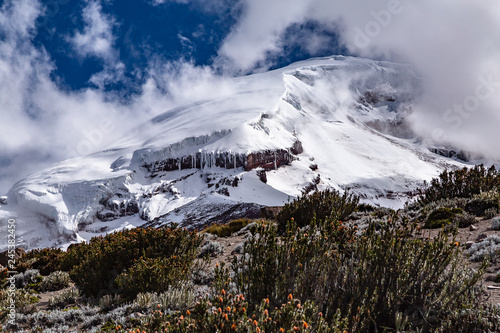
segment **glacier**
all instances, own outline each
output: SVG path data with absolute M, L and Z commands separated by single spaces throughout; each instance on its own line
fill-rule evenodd
M 0 204 L 1 229 L 6 229 L 7 218 L 16 218 L 17 243 L 26 249 L 53 246 L 64 248 L 73 243 L 118 230 L 143 226 L 159 226 L 171 223 L 194 229 L 215 222 L 223 222 L 242 215 L 258 217 L 261 207 L 282 205 L 308 190 L 331 188 L 356 191 L 366 203 L 401 208 L 419 185 L 437 175 L 445 169 L 461 167 L 469 163 L 432 152 L 412 131 L 406 120 L 422 93 L 420 79 L 408 65 L 342 56 L 333 56 L 298 62 L 281 69 L 231 79 L 235 92 L 229 96 L 197 101 L 167 111 L 139 125 L 127 135 L 103 151 L 61 162 L 17 182 Z

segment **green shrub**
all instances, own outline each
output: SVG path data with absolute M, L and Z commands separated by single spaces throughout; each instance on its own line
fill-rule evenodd
M 60 270 L 60 265 L 61 261 L 65 254 L 65 252 L 58 248 L 47 248 L 45 249 L 35 249 L 28 252 L 23 257 L 20 262 L 18 266 L 18 271 L 24 271 L 30 269 L 37 269 L 43 276 L 48 275 L 55 271 Z
M 261 226 L 254 231 L 254 237 L 248 238 L 244 245 L 243 255 L 234 261 L 232 267 L 239 290 L 247 296 L 250 303 L 254 304 L 264 298 L 269 298 L 272 305 L 277 306 L 286 302 L 287 295 L 294 293 L 298 298 L 307 299 L 314 299 L 314 295 L 321 297 L 322 291 L 315 282 L 316 277 L 328 274 L 328 270 L 337 267 L 337 260 L 340 255 L 349 255 L 356 232 L 355 227 L 347 227 L 338 221 L 334 221 L 324 229 L 315 225 L 315 220 L 311 230 L 299 230 L 292 219 L 287 231 L 282 237 L 278 237 L 277 228 L 273 226 Z
M 43 278 L 38 270 L 34 269 L 29 269 L 31 270 L 26 270 L 25 272 L 19 273 L 13 276 L 15 280 L 15 284 L 17 288 L 24 288 L 38 290 L 40 285 Z
M 167 291 L 160 293 L 139 293 L 133 303 L 134 306 L 143 309 L 158 309 L 167 310 L 180 310 L 184 311 L 192 307 L 195 303 L 195 294 L 193 285 L 189 283 L 186 283 L 178 287 L 169 287 Z
M 477 297 L 473 287 L 480 277 L 484 268 L 478 274 L 464 268 L 462 253 L 457 243 L 441 232 L 436 239 L 426 240 L 413 238 L 417 226 L 405 220 L 382 222 L 373 222 L 359 235 L 355 237 L 355 228 L 333 223 L 322 228 L 314 225 L 307 231 L 290 228 L 283 237 L 278 238 L 275 228 L 267 227 L 256 230 L 257 237 L 250 237 L 244 247 L 244 254 L 233 262 L 234 278 L 238 292 L 242 292 L 248 299 L 250 308 L 262 298 L 269 298 L 272 307 L 286 302 L 287 295 L 291 293 L 300 299 L 313 302 L 331 325 L 340 311 L 340 318 L 347 318 L 350 332 L 371 332 L 386 328 L 396 329 L 406 319 L 409 326 L 427 329 L 438 326 L 440 322 L 459 309 L 468 308 Z
M 204 238 L 196 233 L 174 227 L 158 229 L 135 229 L 122 231 L 99 237 L 92 238 L 89 243 L 83 243 L 69 249 L 62 262 L 62 267 L 71 268 L 70 277 L 84 294 L 88 296 L 100 297 L 104 294 L 120 292 L 120 288 L 116 283 L 116 278 L 121 275 L 120 279 L 126 293 L 131 297 L 142 291 L 148 291 L 151 286 L 166 288 L 174 276 L 179 278 L 185 276 L 196 255 L 199 246 Z M 127 276 L 131 273 L 137 273 L 141 278 Z M 143 289 L 132 292 L 133 285 Z M 148 275 L 147 272 L 154 272 L 160 275 Z M 173 265 L 165 267 L 160 265 Z
M 374 205 L 363 203 L 357 205 L 356 211 L 363 212 L 372 212 L 377 208 L 373 206 Z
M 375 211 L 370 215 L 379 219 L 380 219 L 392 217 L 396 212 L 392 209 L 384 207 L 382 207 L 380 208 L 375 209 Z
M 286 230 L 288 222 L 294 219 L 297 226 L 302 227 L 309 225 L 314 218 L 319 222 L 335 220 L 344 220 L 355 211 L 359 202 L 359 197 L 347 191 L 342 195 L 337 191 L 333 189 L 317 192 L 302 196 L 290 203 L 286 204 L 276 217 L 278 224 L 278 231 L 283 232 Z
M 439 178 L 434 178 L 428 187 L 420 190 L 419 201 L 424 204 L 444 199 L 457 198 L 471 198 L 475 195 L 493 190 L 497 190 L 500 185 L 500 174 L 493 166 L 487 169 L 481 164 L 469 169 L 465 168 L 454 171 L 445 171 L 439 175 Z
M 466 212 L 462 213 L 464 214 L 458 214 L 454 216 L 453 223 L 454 225 L 458 225 L 459 228 L 464 228 L 468 227 L 476 222 L 476 220 L 474 216 Z
M 463 210 L 459 208 L 453 208 L 441 207 L 432 211 L 429 215 L 427 219 L 424 227 L 432 229 L 433 228 L 441 228 L 444 226 L 453 224 L 453 221 L 456 215 L 463 214 Z
M 110 310 L 118 306 L 122 301 L 122 300 L 119 294 L 109 294 L 102 296 L 99 300 L 99 307 L 101 310 L 107 311 L 105 310 Z
M 311 301 L 303 304 L 291 296 L 285 303 L 275 308 L 265 299 L 258 303 L 254 312 L 248 313 L 248 305 L 243 295 L 233 295 L 222 289 L 219 294 L 201 300 L 191 310 L 169 314 L 159 310 L 154 311 L 153 315 L 144 323 L 138 327 L 132 325 L 126 330 L 146 330 L 150 332 L 160 332 L 206 333 L 219 332 L 223 333 L 236 332 L 307 332 L 322 333 L 327 332 L 338 333 L 343 332 L 346 326 L 339 313 L 334 324 L 329 325 L 317 308 Z
M 16 315 L 21 314 L 25 314 L 32 313 L 36 311 L 36 306 L 33 304 L 38 302 L 38 297 L 31 293 L 23 289 L 9 289 L 0 291 L 0 319 L 7 315 L 12 308 L 11 305 L 13 300 L 15 309 Z
M 67 290 L 66 290 L 59 294 L 49 299 L 48 304 L 49 308 L 54 309 L 59 308 L 63 308 L 71 304 L 75 304 L 77 300 L 80 296 L 80 291 L 76 288 L 72 288 Z
M 484 218 L 487 219 L 491 219 L 495 217 L 498 213 L 498 208 L 494 207 L 493 208 L 489 208 L 485 210 L 484 214 Z
M 470 213 L 476 216 L 484 216 L 487 209 L 498 209 L 499 204 L 497 199 L 483 198 L 481 198 L 477 197 L 479 198 L 474 198 L 467 203 L 465 207 L 465 210 Z
M 479 303 L 467 309 L 455 311 L 446 321 L 442 323 L 440 328 L 435 331 L 437 332 L 451 332 L 472 333 L 495 332 L 500 332 L 500 313 L 498 305 L 490 304 L 479 304 Z
M 208 255 L 208 256 L 212 256 L 214 257 L 218 255 L 223 253 L 224 249 L 224 246 L 220 243 L 216 241 L 208 240 L 206 240 L 203 245 L 200 249 L 198 256 L 199 258 L 203 258 Z
M 40 285 L 40 290 L 45 291 L 54 291 L 59 290 L 65 288 L 69 286 L 71 282 L 68 272 L 56 271 L 50 274 L 50 275 L 43 277 L 43 279 Z
M 229 237 L 234 233 L 239 231 L 251 223 L 256 221 L 249 219 L 243 218 L 234 220 L 233 220 L 226 224 L 214 224 L 204 229 L 201 233 L 209 233 L 215 235 L 219 237 Z
M 194 257 L 178 256 L 174 255 L 170 257 L 139 259 L 129 268 L 116 277 L 116 281 L 121 290 L 119 291 L 128 299 L 133 299 L 139 293 L 159 291 L 166 291 L 171 286 L 177 286 L 185 281 L 188 275 Z

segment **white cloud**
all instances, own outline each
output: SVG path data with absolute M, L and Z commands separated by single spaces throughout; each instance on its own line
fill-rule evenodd
M 486 99 L 482 99 L 475 109 L 462 115 L 455 111 L 454 106 L 469 101 L 480 85 L 480 78 L 487 78 L 492 74 L 496 82 L 500 80 L 500 2 L 493 0 L 474 2 L 463 0 L 422 1 L 400 0 L 366 0 L 352 1 L 334 0 L 330 1 L 320 0 L 283 1 L 245 0 L 246 7 L 240 20 L 219 50 L 220 61 L 226 61 L 240 70 L 247 71 L 253 68 L 270 66 L 265 62 L 268 55 L 279 53 L 284 45 L 281 37 L 288 27 L 313 20 L 330 27 L 338 26 L 342 43 L 352 52 L 371 58 L 382 58 L 410 63 L 423 78 L 426 91 L 424 103 L 418 106 L 413 115 L 414 128 L 423 136 L 448 141 L 452 144 L 499 158 L 500 152 L 494 147 L 500 140 L 499 124 L 500 97 L 500 86 Z M 305 46 L 314 50 L 321 45 L 321 40 L 310 40 Z M 444 134 L 436 136 L 437 131 Z
M 166 4 L 171 3 L 175 3 L 187 5 L 190 5 L 199 10 L 204 12 L 217 13 L 225 15 L 228 15 L 228 9 L 232 9 L 237 8 L 242 0 L 209 0 L 211 1 L 203 0 L 150 0 L 153 6 L 157 6 Z
M 342 1 L 308 0 L 245 0 L 246 8 L 236 26 L 226 39 L 219 51 L 219 63 L 227 64 L 227 60 L 238 70 L 246 70 L 258 64 L 265 68 L 268 53 L 279 53 L 284 46 L 282 36 L 286 29 L 292 25 L 314 20 L 330 27 L 338 27 L 344 45 L 352 51 L 368 57 L 386 57 L 410 62 L 421 75 L 427 88 L 426 100 L 414 111 L 413 120 L 416 130 L 421 134 L 431 138 L 435 129 L 441 129 L 448 140 L 457 145 L 498 157 L 500 92 L 495 82 L 500 80 L 500 5 L 494 0 L 475 2 L 464 0 L 421 1 L 417 2 L 401 1 L 402 12 L 383 18 L 390 2 L 379 0 Z M 43 9 L 38 0 L 6 0 L 0 10 L 0 34 L 3 39 L 0 45 L 0 145 L 0 192 L 6 191 L 13 182 L 30 172 L 40 170 L 43 165 L 71 157 L 83 150 L 82 145 L 104 119 L 118 126 L 89 147 L 84 147 L 85 152 L 97 151 L 124 134 L 128 128 L 174 106 L 206 98 L 230 96 L 233 88 L 225 78 L 214 74 L 212 68 L 196 66 L 188 62 L 171 62 L 152 56 L 141 93 L 125 105 L 115 96 L 100 89 L 89 89 L 73 92 L 60 89 L 52 78 L 54 64 L 45 51 L 33 44 L 35 21 Z M 105 69 L 91 78 L 91 82 L 101 89 L 111 82 L 123 80 L 124 70 L 115 46 L 113 32 L 116 22 L 111 16 L 103 14 L 99 0 L 91 0 L 83 12 L 85 27 L 68 38 L 79 57 L 98 57 L 105 62 Z M 492 80 L 493 93 L 479 101 L 479 106 L 469 113 L 464 106 L 478 94 L 485 96 L 482 80 Z M 303 38 L 304 47 L 310 51 L 321 50 L 326 37 L 310 35 Z M 376 27 L 368 45 L 359 45 L 359 31 L 365 33 Z M 462 106 L 462 113 L 458 113 L 454 105 Z M 196 4 L 201 4 L 201 0 L 193 0 Z M 221 5 L 225 0 L 215 1 Z
M 94 75 L 91 80 L 99 89 L 88 88 L 77 91 L 68 91 L 57 86 L 57 78 L 53 79 L 54 64 L 43 48 L 38 48 L 33 42 L 35 34 L 35 21 L 44 9 L 37 0 L 9 0 L 0 8 L 0 35 L 6 36 L 0 44 L 0 120 L 0 194 L 5 193 L 15 181 L 50 164 L 69 158 L 98 151 L 125 135 L 131 128 L 176 105 L 210 97 L 231 94 L 231 88 L 223 77 L 214 75 L 210 67 L 197 67 L 190 63 L 170 62 L 153 57 L 146 75 L 146 83 L 142 86 L 141 93 L 125 103 L 120 102 L 120 97 L 100 89 L 109 82 L 123 81 L 123 64 L 116 60 L 106 65 L 103 71 Z M 83 34 L 96 35 L 91 31 L 112 31 L 104 28 L 112 25 L 102 23 L 99 6 L 96 2 L 90 2 L 86 10 L 88 22 L 97 22 L 86 27 Z M 110 48 L 98 48 L 89 50 L 106 59 L 114 53 Z M 103 123 L 112 124 L 113 131 L 96 131 L 103 127 Z M 107 40 L 112 41 L 112 36 L 104 32 Z M 97 34 L 97 38 L 104 36 Z
M 81 57 L 87 57 L 91 56 L 100 58 L 108 62 L 115 60 L 117 56 L 117 52 L 114 48 L 115 39 L 113 33 L 113 28 L 116 24 L 115 20 L 110 16 L 102 13 L 102 7 L 99 0 L 89 0 L 86 7 L 83 10 L 82 16 L 84 20 L 85 24 L 82 32 L 78 31 L 74 33 L 74 35 L 68 38 L 75 52 Z
M 294 23 L 301 22 L 305 19 L 310 6 L 311 1 L 297 0 L 276 0 L 272 1 L 262 0 L 247 0 L 244 14 L 233 31 L 227 37 L 219 51 L 219 56 L 229 59 L 236 67 L 242 70 L 249 70 L 258 62 L 265 60 L 266 53 L 278 50 L 280 42 L 280 36 L 288 26 Z

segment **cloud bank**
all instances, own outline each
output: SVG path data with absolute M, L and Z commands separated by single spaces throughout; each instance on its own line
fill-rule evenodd
M 231 93 L 223 78 L 217 78 L 209 67 L 194 66 L 191 62 L 173 62 L 152 56 L 150 63 L 144 74 L 146 79 L 140 89 L 140 94 L 124 101 L 112 91 L 107 91 L 103 88 L 106 83 L 123 80 L 120 57 L 114 46 L 113 28 L 117 22 L 113 17 L 103 14 L 101 3 L 95 0 L 87 1 L 83 11 L 85 25 L 82 30 L 73 32 L 67 40 L 79 57 L 97 57 L 103 61 L 103 71 L 94 74 L 90 80 L 96 87 L 73 91 L 59 86 L 57 78 L 52 77 L 55 65 L 44 48 L 35 45 L 36 21 L 45 10 L 37 0 L 17 0 L 5 2 L 0 9 L 0 35 L 4 39 L 0 44 L 0 111 L 2 118 L 0 122 L 0 192 L 5 194 L 15 181 L 50 164 L 66 159 L 99 151 L 120 138 L 132 128 L 156 115 L 182 103 Z
M 350 53 L 365 57 L 411 63 L 424 82 L 425 97 L 416 107 L 411 117 L 415 131 L 431 144 L 443 142 L 498 159 L 500 152 L 496 147 L 500 136 L 500 2 L 493 0 L 474 2 L 463 0 L 422 1 L 400 0 L 361 0 L 355 1 L 327 0 L 243 0 L 237 1 L 215 0 L 208 3 L 197 0 L 150 0 L 151 6 L 161 6 L 170 2 L 210 11 L 211 15 L 234 14 L 237 21 L 218 49 L 218 55 L 213 61 L 213 66 L 198 66 L 191 62 L 166 60 L 152 53 L 147 68 L 134 74 L 144 82 L 136 94 L 124 101 L 113 92 L 104 90 L 107 84 L 126 80 L 114 32 L 120 20 L 103 12 L 101 0 L 87 0 L 80 14 L 85 24 L 81 29 L 68 32 L 66 42 L 77 57 L 99 59 L 103 64 L 103 70 L 93 75 L 89 82 L 94 86 L 73 92 L 62 88 L 54 74 L 55 64 L 43 46 L 35 45 L 36 21 L 46 9 L 39 0 L 6 0 L 0 9 L 0 110 L 2 117 L 0 124 L 0 192 L 6 192 L 14 181 L 53 162 L 102 149 L 121 136 L 132 126 L 172 107 L 198 99 L 232 94 L 225 76 L 264 70 L 275 65 L 275 57 L 285 53 L 289 29 L 312 22 L 328 31 L 336 31 L 342 44 Z M 312 31 L 296 38 L 310 54 L 327 52 L 328 35 L 316 34 Z M 98 137 L 94 131 L 104 126 L 109 129 Z M 115 125 L 112 130 L 102 122 Z M 183 35 L 175 35 L 186 43 Z
M 219 52 L 220 56 L 226 58 L 238 68 L 247 69 L 266 59 L 266 53 L 275 52 L 280 46 L 280 38 L 286 28 L 292 24 L 315 20 L 326 26 L 337 26 L 343 44 L 351 53 L 366 57 L 411 63 L 424 81 L 425 101 L 417 106 L 412 116 L 412 122 L 417 133 L 427 139 L 429 144 L 443 142 L 494 158 L 500 158 L 496 145 L 500 140 L 500 71 L 500 3 L 490 0 L 475 2 L 464 0 L 423 1 L 395 0 L 326 1 L 322 0 L 298 1 L 275 1 L 271 4 L 263 0 L 246 0 L 247 8 L 235 29 L 228 36 Z

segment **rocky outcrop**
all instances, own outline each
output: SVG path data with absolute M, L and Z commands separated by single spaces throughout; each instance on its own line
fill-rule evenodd
M 247 156 L 243 154 L 237 154 L 230 152 L 199 152 L 193 154 L 176 158 L 167 158 L 156 161 L 152 163 L 144 163 L 142 166 L 146 168 L 150 172 L 155 173 L 163 171 L 169 171 L 189 169 L 201 169 L 214 166 L 228 169 L 239 168 L 245 168 L 247 161 Z
M 468 154 L 462 151 L 457 151 L 453 149 L 448 148 L 444 148 L 430 147 L 429 150 L 431 152 L 438 155 L 450 158 L 454 158 L 462 161 L 467 162 L 470 160 Z
M 143 163 L 142 167 L 146 168 L 153 175 L 159 172 L 180 170 L 189 169 L 202 169 L 212 167 L 218 167 L 228 169 L 241 168 L 248 171 L 258 168 L 262 168 L 265 170 L 271 170 L 279 168 L 280 166 L 287 165 L 294 160 L 294 155 L 302 154 L 303 148 L 300 141 L 296 141 L 289 149 L 266 150 L 247 154 L 238 154 L 230 152 L 198 152 L 194 154 L 180 157 L 162 159 L 149 163 Z
M 393 95 L 382 92 L 371 90 L 367 90 L 360 98 L 360 102 L 364 105 L 378 105 L 379 103 L 390 102 L 395 102 L 396 99 Z
M 262 168 L 265 170 L 272 170 L 277 168 L 283 165 L 288 165 L 293 159 L 291 151 L 287 150 L 279 149 L 281 150 L 266 150 L 266 151 L 249 154 L 247 157 L 247 162 L 245 166 L 245 170 L 248 171 L 258 168 Z

